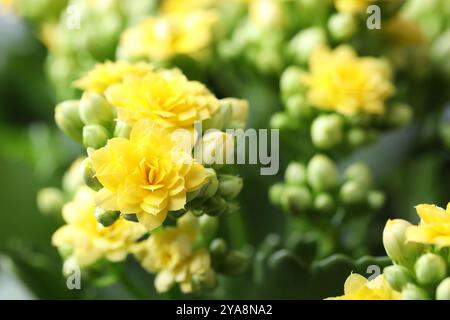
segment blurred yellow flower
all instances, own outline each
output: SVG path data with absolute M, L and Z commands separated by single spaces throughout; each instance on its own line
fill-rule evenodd
M 380 114 L 384 112 L 384 101 L 393 94 L 394 88 L 391 82 L 391 71 L 389 65 L 383 60 L 370 57 L 358 57 L 350 46 L 341 46 L 331 51 L 330 49 L 321 47 L 315 50 L 311 56 L 309 62 L 309 73 L 303 76 L 303 81 L 309 86 L 308 99 L 311 104 L 316 107 L 328 110 L 333 110 L 340 113 L 349 115 L 359 113 Z
M 344 13 L 354 14 L 358 13 L 365 12 L 367 8 L 373 0 L 335 0 L 335 6 L 338 11 Z
M 209 8 L 214 6 L 218 1 L 216 0 L 188 0 L 190 1 L 182 0 L 165 0 L 162 4 L 162 11 L 165 13 L 182 13 L 191 12 L 196 10 Z
M 417 206 L 416 208 L 417 212 L 421 219 L 421 223 L 417 226 L 410 226 L 406 232 L 406 237 L 407 241 L 416 242 L 426 244 L 433 244 L 442 247 L 450 246 L 450 202 L 449 202 L 446 210 L 435 205 L 423 204 Z
M 89 266 L 103 257 L 114 262 L 124 260 L 134 243 L 147 232 L 142 225 L 119 218 L 112 226 L 105 227 L 98 223 L 95 217 L 95 192 L 89 188 L 84 186 L 79 188 L 73 201 L 66 204 L 63 208 L 63 216 L 66 224 L 56 231 L 52 238 L 52 243 L 64 251 L 68 249 L 71 253 L 71 257 L 79 267 Z
M 103 93 L 110 85 L 121 82 L 123 80 L 132 77 L 141 77 L 153 70 L 153 68 L 148 64 L 142 62 L 134 64 L 124 61 L 111 62 L 109 61 L 102 64 L 97 64 L 95 67 L 79 80 L 75 81 L 75 86 L 84 90 L 92 90 L 99 93 Z
M 137 25 L 126 30 L 122 34 L 118 51 L 118 56 L 125 59 L 140 59 L 144 58 L 154 61 L 164 61 L 180 54 L 195 56 L 204 52 L 211 42 L 213 37 L 212 28 L 218 18 L 214 12 L 215 11 L 205 10 L 183 13 L 172 13 L 157 17 L 149 17 Z
M 144 119 L 136 123 L 131 132 L 130 139 L 116 138 L 109 140 L 106 146 L 97 150 L 91 155 L 92 163 L 96 176 L 104 188 L 99 191 L 96 200 L 98 205 L 107 210 L 117 210 L 126 214 L 136 214 L 139 221 L 151 230 L 160 226 L 166 218 L 168 211 L 176 211 L 184 208 L 186 201 L 186 193 L 196 190 L 208 181 L 205 168 L 193 160 L 191 154 L 179 146 L 180 141 L 172 138 L 172 132 L 147 119 Z
M 143 77 L 126 79 L 122 82 L 111 86 L 106 92 L 106 96 L 109 102 L 118 109 L 118 118 L 132 125 L 140 119 L 147 118 L 157 122 L 162 126 L 179 128 L 184 127 L 191 128 L 195 121 L 199 121 L 207 119 L 219 108 L 219 100 L 202 84 L 196 81 L 189 81 L 178 69 L 172 69 L 149 73 Z
M 327 298 L 327 300 L 400 300 L 400 293 L 392 289 L 388 283 L 384 278 L 382 274 L 373 279 L 374 280 L 369 281 L 364 277 L 358 274 L 354 274 L 352 273 L 345 282 L 344 287 L 344 294 L 345 295 L 331 298 Z
M 199 226 L 198 219 L 188 212 L 183 217 L 179 218 L 176 227 L 169 227 L 157 232 L 152 233 L 148 240 L 141 242 L 134 248 L 135 256 L 141 263 L 144 268 L 150 272 L 158 273 L 155 279 L 155 286 L 158 292 L 163 292 L 167 291 L 174 285 L 178 283 L 182 292 L 188 293 L 193 291 L 192 277 L 197 274 L 205 274 L 211 271 L 211 264 L 209 254 L 206 250 L 200 250 L 194 251 L 193 246 L 199 231 Z

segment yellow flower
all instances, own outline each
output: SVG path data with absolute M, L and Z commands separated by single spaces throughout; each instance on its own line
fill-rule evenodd
M 214 11 L 204 10 L 185 13 L 172 13 L 157 17 L 150 17 L 144 20 L 136 26 L 130 28 L 123 32 L 118 50 L 119 57 L 127 59 L 137 59 L 146 58 L 152 61 L 164 61 L 169 59 L 176 55 L 182 54 L 193 56 L 200 54 L 208 47 L 211 42 L 213 37 L 212 28 L 216 21 L 217 17 Z
M 141 118 L 148 118 L 157 121 L 160 125 L 168 127 L 192 127 L 195 121 L 199 121 L 207 119 L 219 108 L 219 100 L 202 84 L 196 81 L 190 81 L 177 69 L 171 70 L 163 70 L 146 74 L 144 77 L 136 78 L 129 78 L 120 83 L 113 85 L 106 91 L 107 100 L 118 109 L 118 118 L 132 125 Z
M 153 68 L 149 65 L 145 63 L 138 63 L 132 64 L 128 62 L 124 61 L 111 62 L 107 62 L 102 64 L 97 64 L 94 69 L 90 71 L 83 77 L 75 82 L 75 86 L 84 90 L 92 90 L 99 93 L 103 93 L 110 85 L 121 82 L 121 81 L 130 77 L 141 77 L 152 71 Z
M 443 247 L 450 246 L 450 202 L 449 202 L 446 210 L 435 205 L 423 204 L 417 206 L 416 208 L 417 212 L 421 219 L 421 223 L 417 226 L 410 226 L 406 232 L 406 237 L 407 241 L 416 242 L 426 244 L 434 244 Z
M 68 249 L 72 252 L 71 259 L 75 261 L 81 267 L 88 266 L 103 258 L 107 259 L 114 262 L 123 260 L 137 240 L 145 234 L 146 230 L 142 225 L 122 219 L 117 220 L 112 226 L 104 227 L 96 221 L 95 214 L 95 192 L 86 186 L 82 186 L 77 192 L 73 201 L 66 204 L 63 208 L 63 217 L 67 224 L 63 226 L 55 232 L 52 238 L 52 243 L 63 250 Z
M 364 12 L 365 12 L 367 8 L 373 0 L 335 0 L 335 4 L 336 8 L 339 12 L 353 14 Z
M 135 255 L 145 269 L 150 272 L 158 273 L 155 279 L 155 286 L 158 292 L 164 292 L 169 290 L 177 282 L 184 293 L 192 292 L 192 277 L 196 274 L 204 274 L 210 271 L 210 258 L 208 252 L 204 250 L 193 251 L 193 245 L 198 235 L 199 229 L 199 224 L 198 219 L 188 212 L 182 217 L 178 219 L 176 227 L 169 227 L 162 230 L 154 232 L 147 240 L 140 243 L 134 248 Z
M 344 287 L 344 295 L 332 298 L 326 298 L 329 300 L 400 300 L 400 293 L 392 289 L 388 283 L 384 278 L 382 274 L 373 279 L 374 280 L 369 281 L 364 277 L 358 274 L 354 274 L 352 273 L 345 282 Z
M 91 155 L 92 163 L 96 176 L 104 188 L 99 191 L 96 201 L 99 206 L 107 210 L 118 210 L 123 213 L 137 215 L 138 220 L 150 230 L 154 229 L 161 225 L 167 216 L 168 211 L 176 211 L 184 208 L 186 201 L 186 193 L 199 189 L 208 180 L 205 168 L 193 160 L 191 155 L 178 146 L 179 142 L 175 139 L 171 139 L 171 131 L 161 127 L 147 119 L 143 119 L 133 127 L 129 140 L 124 138 L 114 138 L 108 141 L 106 146 L 97 150 Z
M 162 11 L 165 13 L 183 13 L 190 12 L 201 9 L 211 8 L 216 4 L 217 0 L 188 0 L 190 1 L 182 0 L 165 0 L 162 4 Z
M 391 72 L 389 65 L 384 61 L 379 59 L 368 57 L 361 58 L 357 57 L 353 49 L 348 46 L 341 46 L 332 51 L 326 48 L 319 48 L 312 53 L 309 62 L 309 74 L 304 74 L 303 79 L 309 87 L 308 95 L 308 99 L 311 104 L 319 108 L 336 111 L 345 114 L 365 113 L 374 114 L 379 114 L 384 112 L 384 103 L 386 99 L 392 95 L 394 88 L 390 80 Z

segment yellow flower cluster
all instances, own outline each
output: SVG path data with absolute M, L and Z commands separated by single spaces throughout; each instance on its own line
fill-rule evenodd
M 365 12 L 367 8 L 373 0 L 335 0 L 335 6 L 338 11 L 342 13 L 355 14 L 363 12 Z
M 217 17 L 215 11 L 203 10 L 188 12 L 173 12 L 165 14 L 161 16 L 150 17 L 144 20 L 136 26 L 129 28 L 122 34 L 118 51 L 119 57 L 127 59 L 140 59 L 145 58 L 151 61 L 165 61 L 177 55 L 189 55 L 194 57 L 204 52 L 212 41 L 213 36 L 212 27 L 217 22 Z
M 400 293 L 392 289 L 388 283 L 384 278 L 383 275 L 379 275 L 374 279 L 370 281 L 364 277 L 358 274 L 351 274 L 345 282 L 344 287 L 344 295 L 332 298 L 328 298 L 328 300 L 400 300 Z
M 340 113 L 349 115 L 358 113 L 379 114 L 383 113 L 385 109 L 384 104 L 385 100 L 391 96 L 394 90 L 393 85 L 390 80 L 391 72 L 389 65 L 384 61 L 379 59 L 368 57 L 359 58 L 351 47 L 343 45 L 333 50 L 322 47 L 315 50 L 310 57 L 309 62 L 309 73 L 303 76 L 303 80 L 309 88 L 308 93 L 308 100 L 313 106 L 327 110 L 333 110 Z
M 207 174 L 203 166 L 195 162 L 191 155 L 178 146 L 179 141 L 170 138 L 171 131 L 148 119 L 141 119 L 132 129 L 130 139 L 120 138 L 110 139 L 105 147 L 97 150 L 91 155 L 92 163 L 98 179 L 104 187 L 97 195 L 97 205 L 107 210 L 117 210 L 125 214 L 136 214 L 139 221 L 151 230 L 160 226 L 166 218 L 168 212 L 183 209 L 186 203 L 187 192 L 195 191 L 207 182 Z
M 185 293 L 192 292 L 194 288 L 193 279 L 195 275 L 210 277 L 214 277 L 211 267 L 210 257 L 208 251 L 203 249 L 195 251 L 193 246 L 199 233 L 199 224 L 198 219 L 188 212 L 182 217 L 178 219 L 176 227 L 169 227 L 162 230 L 154 232 L 147 240 L 140 243 L 134 248 L 135 255 L 145 269 L 151 272 L 158 273 L 155 279 L 155 286 L 158 292 L 163 292 L 167 291 L 176 284 L 179 284 L 181 291 Z
M 63 216 L 66 224 L 56 231 L 52 238 L 52 243 L 63 251 L 67 251 L 71 252 L 71 258 L 78 266 L 83 267 L 91 265 L 103 258 L 115 262 L 124 260 L 127 255 L 136 241 L 146 233 L 145 229 L 142 225 L 120 219 L 111 226 L 105 227 L 98 223 L 95 217 L 95 201 L 94 203 L 95 192 L 86 186 L 82 186 L 78 190 L 73 201 L 66 204 L 63 208 Z
M 406 240 L 408 241 L 439 246 L 440 247 L 450 247 L 450 202 L 449 202 L 446 209 L 444 209 L 434 205 L 424 204 L 418 205 L 416 208 L 417 212 L 421 219 L 421 223 L 416 226 L 410 226 L 406 232 Z

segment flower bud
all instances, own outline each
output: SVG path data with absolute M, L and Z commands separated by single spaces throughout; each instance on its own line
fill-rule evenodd
M 296 66 L 290 66 L 285 70 L 281 76 L 280 85 L 281 92 L 285 96 L 290 96 L 296 93 L 305 93 L 306 87 L 302 79 L 305 73 L 305 71 L 300 68 Z
M 203 215 L 199 217 L 200 228 L 201 232 L 200 233 L 204 243 L 209 243 L 215 235 L 217 231 L 218 225 L 218 220 L 216 217 L 212 217 L 207 215 Z
M 216 193 L 219 187 L 219 183 L 215 170 L 211 168 L 206 168 L 208 183 L 202 186 L 202 187 L 196 197 L 197 198 L 204 200 L 208 199 L 214 196 Z
M 307 175 L 308 183 L 310 184 L 314 191 L 319 192 L 332 190 L 336 188 L 339 181 L 339 177 L 338 170 L 334 162 L 329 158 L 324 155 L 319 154 L 313 157 L 308 164 L 307 169 Z
M 335 208 L 335 202 L 333 198 L 330 194 L 326 193 L 319 193 L 314 200 L 314 208 L 319 211 L 325 213 L 331 213 Z
M 83 129 L 83 144 L 86 148 L 90 148 L 97 149 L 102 147 L 106 145 L 107 142 L 109 137 L 109 133 L 107 129 L 100 125 L 86 125 Z
M 221 238 L 215 238 L 211 243 L 209 247 L 209 250 L 212 256 L 215 257 L 219 257 L 224 256 L 228 249 L 227 250 L 227 246 L 225 240 Z
M 304 165 L 298 162 L 291 162 L 286 169 L 284 177 L 287 184 L 294 185 L 304 185 L 306 182 L 307 178 L 306 169 Z
M 430 298 L 427 292 L 421 288 L 411 283 L 407 283 L 401 293 L 401 299 L 404 300 L 430 300 Z
M 438 286 L 436 290 L 436 300 L 450 300 L 450 277 L 448 277 L 442 281 L 441 282 Z
M 202 145 L 202 163 L 209 165 L 215 164 L 220 165 L 228 163 L 233 159 L 234 155 L 234 141 L 233 136 L 224 132 L 217 130 L 211 130 L 206 133 L 203 137 L 201 141 Z
M 360 163 L 355 163 L 349 166 L 345 171 L 344 176 L 346 180 L 358 182 L 363 188 L 367 189 L 371 187 L 373 183 L 373 179 L 372 174 L 370 169 L 366 164 L 359 162 Z
M 114 222 L 118 220 L 120 216 L 120 212 L 118 211 L 110 211 L 97 207 L 95 210 L 95 216 L 97 221 L 105 227 L 107 227 L 111 226 Z
M 280 205 L 281 203 L 281 198 L 284 191 L 284 184 L 280 183 L 275 183 L 277 184 L 272 185 L 269 190 L 269 199 L 272 204 L 276 205 Z
M 103 186 L 95 176 L 95 173 L 92 167 L 92 164 L 91 159 L 87 158 L 81 163 L 80 168 L 81 173 L 84 182 L 87 186 L 96 191 L 100 190 Z
M 219 100 L 223 103 L 226 103 L 230 105 L 231 111 L 231 117 L 228 124 L 225 124 L 226 128 L 244 128 L 247 120 L 248 115 L 249 107 L 247 100 L 238 99 L 234 98 L 227 98 Z
M 270 127 L 274 129 L 291 129 L 296 127 L 295 121 L 292 120 L 286 112 L 278 112 L 273 115 L 272 116 L 270 120 Z
M 411 226 L 410 222 L 400 219 L 396 219 L 392 220 L 388 220 L 383 231 L 383 244 L 386 252 L 393 262 L 403 265 L 407 267 L 412 267 L 416 259 L 421 252 L 423 248 L 421 244 L 406 241 L 406 236 L 405 236 L 407 228 Z
M 37 205 L 40 212 L 47 214 L 55 214 L 60 213 L 62 208 L 64 204 L 64 196 L 60 189 L 54 188 L 43 188 L 38 191 L 37 196 Z
M 348 143 L 351 147 L 358 147 L 364 144 L 368 141 L 368 136 L 365 130 L 355 127 L 349 129 L 346 135 L 346 139 Z
M 65 173 L 63 177 L 63 183 L 62 181 L 63 189 L 64 191 L 74 195 L 78 189 L 78 188 L 84 184 L 83 178 L 80 172 L 81 165 L 84 159 L 85 158 L 79 158 L 73 162 L 69 169 Z
M 356 33 L 357 29 L 357 24 L 356 19 L 353 15 L 344 13 L 336 13 L 329 18 L 328 23 L 328 30 L 332 38 L 337 41 L 344 41 L 350 38 Z
M 356 205 L 364 203 L 367 197 L 367 190 L 364 185 L 356 181 L 346 181 L 342 186 L 340 190 L 340 197 L 343 203 L 347 205 Z
M 385 199 L 386 197 L 384 193 L 385 192 L 374 190 L 370 191 L 369 191 L 367 198 L 367 200 L 369 207 L 373 210 L 378 210 L 382 208 L 385 202 Z
M 445 278 L 447 266 L 445 261 L 441 256 L 432 253 L 428 253 L 421 256 L 415 263 L 414 268 L 417 280 L 419 284 L 424 285 L 436 285 Z
M 292 213 L 297 215 L 308 209 L 312 207 L 312 197 L 310 192 L 307 187 L 301 186 L 287 186 L 284 191 L 281 200 L 281 204 L 285 212 Z
M 238 251 L 229 251 L 225 256 L 221 264 L 220 271 L 226 274 L 231 275 L 238 275 L 244 273 L 247 269 L 249 265 L 249 257 L 245 253 Z
M 326 45 L 326 35 L 324 31 L 321 27 L 312 27 L 301 31 L 295 35 L 290 42 L 288 49 L 290 53 L 298 63 L 302 64 L 306 63 L 312 52 L 317 48 Z
M 80 102 L 80 116 L 83 122 L 88 125 L 95 124 L 101 125 L 105 127 L 110 127 L 114 119 L 115 115 L 113 108 L 106 100 L 103 96 L 95 92 L 89 91 L 84 92 Z
M 387 122 L 390 126 L 395 127 L 402 127 L 410 123 L 413 117 L 413 112 L 411 107 L 407 104 L 402 103 L 399 103 L 392 105 L 388 110 L 387 118 Z
M 339 115 L 335 114 L 329 114 L 325 115 L 322 115 L 316 118 L 313 122 L 311 128 L 311 135 L 312 141 L 315 146 L 320 149 L 329 149 L 337 146 L 342 143 L 343 139 L 343 120 Z
M 239 204 L 236 202 L 229 202 L 227 205 L 227 209 L 225 210 L 223 214 L 226 216 L 229 216 L 233 214 L 239 210 L 240 208 Z
M 128 124 L 121 120 L 117 120 L 114 130 L 114 137 L 118 137 L 129 138 L 130 136 L 131 130 L 131 126 L 128 125 Z
M 218 130 L 222 130 L 227 128 L 227 126 L 231 120 L 232 115 L 232 111 L 231 104 L 224 99 L 220 100 L 220 105 L 218 110 L 212 116 L 212 117 L 204 121 L 202 125 L 203 129 L 203 130 L 214 129 Z
M 60 103 L 56 106 L 55 111 L 55 119 L 56 123 L 61 130 L 68 136 L 78 142 L 82 142 L 82 131 L 84 125 L 80 117 L 79 110 L 79 100 L 69 100 Z
M 312 113 L 312 109 L 311 107 L 306 100 L 305 96 L 302 94 L 295 94 L 286 99 L 286 109 L 289 115 L 294 117 L 297 118 L 307 118 L 311 117 Z
M 383 272 L 383 275 L 386 280 L 393 289 L 397 291 L 402 291 L 402 290 L 406 285 L 407 284 L 413 281 L 412 277 L 408 269 L 402 266 L 397 265 L 393 265 L 385 268 Z
M 218 177 L 219 182 L 218 191 L 221 196 L 226 200 L 231 200 L 237 197 L 237 196 L 241 191 L 243 187 L 243 179 L 240 177 L 232 175 L 227 175 L 223 174 Z
M 211 216 L 217 216 L 224 213 L 228 208 L 228 206 L 227 201 L 220 196 L 218 195 L 217 195 L 207 200 L 204 205 L 204 209 L 206 213 L 207 214 Z

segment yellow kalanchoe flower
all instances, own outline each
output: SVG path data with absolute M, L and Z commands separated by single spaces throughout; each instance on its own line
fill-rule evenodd
M 126 59 L 140 59 L 144 58 L 153 61 L 166 61 L 174 56 L 182 54 L 186 55 L 195 56 L 202 53 L 208 47 L 211 42 L 213 37 L 212 28 L 216 21 L 217 17 L 214 11 L 204 10 L 200 10 L 186 13 L 172 13 L 157 17 L 149 17 L 136 26 L 129 28 L 122 34 L 118 51 L 119 57 Z
M 182 0 L 165 0 L 162 4 L 162 11 L 165 13 L 182 13 L 191 12 L 196 10 L 210 8 L 217 4 L 218 0 L 188 0 L 190 1 Z
M 335 0 L 335 6 L 338 11 L 342 13 L 356 14 L 359 13 L 365 12 L 368 6 L 371 4 L 372 0 Z
M 109 62 L 98 64 L 83 77 L 74 83 L 79 89 L 90 90 L 100 93 L 103 93 L 111 84 L 119 83 L 123 80 L 130 77 L 141 77 L 153 70 L 153 68 L 148 64 L 142 62 L 133 64 L 125 61 Z
M 77 192 L 73 201 L 66 204 L 63 208 L 63 217 L 67 224 L 63 226 L 55 232 L 52 238 L 52 243 L 63 250 L 68 249 L 72 252 L 71 258 L 78 266 L 83 267 L 91 265 L 102 258 L 115 262 L 124 260 L 134 243 L 147 232 L 142 225 L 122 219 L 117 220 L 112 226 L 105 227 L 98 223 L 95 217 L 95 191 L 83 185 Z
M 352 273 L 345 282 L 344 287 L 344 295 L 336 297 L 331 298 L 327 298 L 327 300 L 400 300 L 400 293 L 392 289 L 388 283 L 381 274 L 374 279 L 369 281 L 364 277 L 358 274 Z
M 444 209 L 434 205 L 424 204 L 418 205 L 416 208 L 417 212 L 421 219 L 421 223 L 417 226 L 410 226 L 406 232 L 406 239 L 408 241 L 426 244 L 433 244 L 442 247 L 450 246 L 450 202 L 449 202 L 446 209 Z
M 305 83 L 309 86 L 308 97 L 309 102 L 316 107 L 328 110 L 334 110 L 341 113 L 349 115 L 359 113 L 380 114 L 384 112 L 384 101 L 391 96 L 394 90 L 393 84 L 391 82 L 391 71 L 389 65 L 383 60 L 370 57 L 358 57 L 350 46 L 340 46 L 332 51 L 327 48 L 319 48 L 312 53 L 309 62 L 309 73 L 303 77 Z
M 130 139 L 116 138 L 109 140 L 106 146 L 95 151 L 91 156 L 93 168 L 99 181 L 105 187 L 97 194 L 97 204 L 107 210 L 117 210 L 125 214 L 136 214 L 139 221 L 151 230 L 160 226 L 166 218 L 168 211 L 175 211 L 185 208 L 187 192 L 195 191 L 207 182 L 207 174 L 203 166 L 195 162 L 191 155 L 178 145 L 179 141 L 171 138 L 172 131 L 160 126 L 148 119 L 143 119 L 134 126 L 131 132 Z
M 207 250 L 193 250 L 193 245 L 197 237 L 199 230 L 199 226 L 198 219 L 188 212 L 178 220 L 176 227 L 169 227 L 152 234 L 149 239 L 138 244 L 134 249 L 135 255 L 145 269 L 153 273 L 157 273 L 155 280 L 155 286 L 158 292 L 163 292 L 167 291 L 174 285 L 178 283 L 182 292 L 188 293 L 193 291 L 192 279 L 195 274 L 206 274 L 211 272 L 211 264 L 209 255 Z
M 108 101 L 118 109 L 118 117 L 130 125 L 132 125 L 140 119 L 145 118 L 151 119 L 166 127 L 182 128 L 189 128 L 193 126 L 194 122 L 204 120 L 210 118 L 212 114 L 216 112 L 219 106 L 219 101 L 204 85 L 196 81 L 190 81 L 177 69 L 171 70 L 163 70 L 146 74 L 144 77 L 136 78 L 129 78 L 120 83 L 110 86 L 106 92 L 106 97 Z

